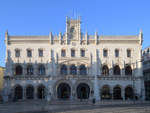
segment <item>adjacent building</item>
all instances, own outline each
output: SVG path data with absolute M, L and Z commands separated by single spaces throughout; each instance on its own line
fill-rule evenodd
M 62 99 L 66 100 L 91 99 L 96 98 L 96 100 L 109 99 L 113 99 L 130 100 L 134 98 L 139 99 L 145 99 L 144 89 L 144 85 L 142 69 L 141 56 L 142 44 L 143 36 L 142 32 L 136 35 L 125 35 L 111 36 L 99 35 L 96 31 L 94 35 L 89 35 L 86 31 L 86 34 L 82 33 L 80 23 L 81 23 L 80 18 L 76 19 L 71 19 L 67 17 L 66 20 L 66 32 L 61 34 L 61 32 L 57 35 L 53 35 L 51 31 L 49 35 L 43 36 L 10 36 L 7 31 L 5 34 L 6 54 L 6 65 L 4 89 L 4 95 L 5 101 L 12 98 L 23 99 L 40 99 L 55 100 Z
M 150 47 L 148 47 L 144 49 L 143 52 L 143 69 L 144 79 L 145 83 L 144 81 L 145 85 L 145 98 L 146 100 L 150 100 Z
M 4 71 L 4 67 L 1 67 L 0 65 L 0 101 L 2 97 L 3 84 Z

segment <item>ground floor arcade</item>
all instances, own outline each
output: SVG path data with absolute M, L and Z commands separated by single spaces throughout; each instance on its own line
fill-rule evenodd
M 19 85 L 21 84 L 16 84 L 13 89 L 13 93 L 12 93 L 11 97 L 17 99 L 47 99 L 48 95 L 51 99 L 61 99 L 65 100 L 74 99 L 90 99 L 94 98 L 94 90 L 90 83 L 85 82 L 81 82 L 77 85 L 76 86 L 72 86 L 67 82 L 62 82 L 58 84 L 55 84 L 52 90 L 50 91 L 49 91 L 48 87 L 43 84 L 37 85 L 39 86 L 33 86 L 35 85 L 28 84 L 25 86 Z M 127 85 L 127 86 L 123 88 L 120 84 L 117 84 L 113 87 L 112 87 L 108 84 L 106 84 L 99 88 L 99 95 L 101 100 L 108 100 L 112 99 L 117 100 L 132 100 L 135 96 L 135 99 L 138 99 L 138 95 L 134 94 L 133 86 L 131 85 Z

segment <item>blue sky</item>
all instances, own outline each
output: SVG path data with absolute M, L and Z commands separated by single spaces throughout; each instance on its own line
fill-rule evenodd
M 81 20 L 82 22 L 81 27 L 83 34 L 87 30 L 89 34 L 93 34 L 97 30 L 99 35 L 134 35 L 139 34 L 140 29 L 142 29 L 144 37 L 143 48 L 144 48 L 150 45 L 150 39 L 149 41 L 150 31 L 150 0 L 0 0 L 0 50 L 1 48 L 0 55 L 0 66 L 5 66 L 5 52 L 4 35 L 6 30 L 8 29 L 9 35 L 48 35 L 51 30 L 53 34 L 57 34 L 60 32 L 65 32 L 65 26 L 66 16 L 75 17 L 78 15 L 81 16 Z

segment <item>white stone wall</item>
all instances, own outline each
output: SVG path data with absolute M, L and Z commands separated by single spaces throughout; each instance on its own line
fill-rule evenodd
M 110 36 L 113 38 L 106 37 L 108 36 L 103 37 L 99 36 L 96 33 L 95 37 L 98 37 L 97 43 L 92 43 L 92 39 L 89 39 L 89 44 L 80 44 L 80 40 L 70 40 L 69 44 L 62 44 L 60 39 L 54 40 L 56 39 L 51 40 L 52 35 L 43 37 L 37 36 L 31 37 L 33 36 L 9 36 L 7 32 L 5 39 L 6 45 L 6 51 L 10 51 L 6 55 L 6 69 L 5 76 L 12 77 L 9 79 L 5 79 L 5 87 L 9 87 L 8 92 L 13 92 L 14 85 L 20 84 L 24 89 L 27 85 L 32 84 L 36 88 L 39 84 L 43 84 L 52 94 L 54 93 L 54 85 L 59 81 L 63 79 L 71 81 L 72 86 L 70 87 L 75 87 L 77 81 L 81 80 L 85 81 L 88 79 L 91 83 L 91 91 L 93 88 L 94 81 L 93 76 L 98 75 L 98 84 L 100 90 L 105 84 L 110 86 L 111 93 L 113 89 L 117 84 L 121 87 L 122 91 L 122 96 L 124 99 L 124 91 L 125 87 L 134 85 L 134 89 L 136 93 L 140 96 L 143 89 L 142 69 L 141 60 L 141 50 L 142 34 L 140 31 L 140 35 L 131 36 Z M 74 76 L 68 75 L 63 78 L 60 74 L 60 67 L 59 65 L 64 63 L 69 64 L 74 64 L 78 66 L 81 64 L 85 64 L 87 67 L 89 73 L 85 76 L 77 75 Z M 34 69 L 37 69 L 38 64 L 44 64 L 46 68 L 46 74 L 43 79 L 39 78 L 37 72 L 30 77 L 26 77 L 26 65 L 30 63 L 33 64 Z M 21 64 L 23 68 L 23 73 L 22 78 L 15 78 L 14 72 L 15 70 L 15 64 Z M 125 64 L 130 64 L 132 68 L 133 72 L 132 76 L 129 77 L 125 76 L 124 67 L 125 69 Z M 101 71 L 103 64 L 107 64 L 109 68 L 109 73 L 108 77 L 102 77 Z M 117 76 L 113 75 L 113 66 L 117 64 L 120 66 L 121 71 L 121 75 Z M 15 57 L 15 49 L 21 50 L 19 59 Z M 32 57 L 30 58 L 27 57 L 27 49 L 32 49 Z M 66 50 L 66 58 L 61 57 L 61 52 L 62 48 Z M 43 49 L 43 56 L 41 59 L 38 55 L 38 49 Z M 103 49 L 108 49 L 108 57 L 103 57 Z M 82 58 L 80 55 L 80 50 L 85 49 L 85 57 Z M 75 49 L 76 53 L 74 58 L 71 57 L 71 49 Z M 127 49 L 131 49 L 131 58 L 127 58 Z M 117 59 L 115 56 L 115 49 L 119 49 L 119 56 Z M 55 42 L 53 44 L 50 42 Z M 134 84 L 133 79 L 135 79 Z M 56 95 L 52 95 L 55 97 Z M 94 39 L 95 42 L 97 41 Z M 51 87 L 52 89 L 48 88 Z M 98 51 L 98 53 L 95 52 Z M 32 76 L 38 76 L 37 77 Z M 92 36 L 87 36 L 90 37 Z M 25 95 L 24 98 L 25 100 Z

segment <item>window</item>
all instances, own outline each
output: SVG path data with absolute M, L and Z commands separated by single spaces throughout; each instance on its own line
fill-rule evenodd
M 75 65 L 72 65 L 70 68 L 70 74 L 72 75 L 76 75 L 77 73 L 77 69 Z
M 87 74 L 87 70 L 85 66 L 86 65 L 80 65 L 79 69 L 80 71 L 80 75 L 86 75 Z
M 131 57 L 131 50 L 129 49 L 127 49 L 127 57 Z
M 120 75 L 120 67 L 117 65 L 116 65 L 113 70 L 114 71 L 114 75 Z
M 39 75 L 45 75 L 45 69 L 44 65 L 40 65 L 38 69 L 39 71 Z
M 18 75 L 22 75 L 23 74 L 23 70 L 21 65 L 19 65 L 15 67 L 15 74 Z
M 149 53 L 149 47 L 147 50 L 147 53 Z
M 119 50 L 117 48 L 115 51 L 115 57 L 119 57 Z
M 73 49 L 71 49 L 71 57 L 75 57 L 75 50 Z
M 85 50 L 81 50 L 80 53 L 81 51 L 80 55 L 81 53 L 81 57 L 85 57 Z
M 17 49 L 15 51 L 15 57 L 20 57 L 20 51 L 21 50 Z
M 27 68 L 27 75 L 33 75 L 33 66 L 32 65 L 28 65 Z
M 105 48 L 103 51 L 103 56 L 106 57 L 108 56 L 108 52 Z
M 67 66 L 64 64 L 63 64 L 60 69 L 60 73 L 63 75 L 67 75 Z
M 132 70 L 131 65 L 130 67 L 129 65 L 125 67 L 125 75 L 132 75 Z
M 28 49 L 27 52 L 27 57 L 32 57 L 32 51 Z
M 61 56 L 64 57 L 66 56 L 66 51 L 65 50 L 61 50 Z
M 109 75 L 109 70 L 107 66 L 108 65 L 104 65 L 102 68 L 102 75 Z
M 34 97 L 34 87 L 31 85 L 30 85 L 26 87 L 26 98 L 29 99 L 33 99 Z
M 41 49 L 39 49 L 39 57 L 43 57 L 43 50 Z

